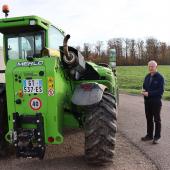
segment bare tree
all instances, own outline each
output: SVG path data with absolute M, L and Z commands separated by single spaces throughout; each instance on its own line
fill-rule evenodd
M 131 56 L 130 64 L 135 65 L 136 61 L 136 48 L 135 50 L 136 43 L 134 39 L 131 39 L 129 45 L 130 56 Z
M 90 57 L 91 51 L 91 45 L 88 43 L 84 43 L 83 52 L 83 56 L 84 54 L 85 59 L 88 59 L 89 55 Z
M 160 42 L 159 45 L 159 55 L 158 59 L 160 64 L 166 64 L 167 60 L 166 56 L 167 46 L 165 42 Z
M 167 46 L 166 55 L 166 63 L 164 64 L 170 64 L 170 46 Z
M 126 38 L 125 40 L 124 38 L 125 46 L 125 58 L 127 61 L 129 48 L 130 39 Z
M 140 39 L 139 38 L 136 44 L 136 49 L 137 47 L 136 52 L 136 54 L 138 62 L 137 64 L 142 65 L 140 64 L 145 64 L 144 60 L 145 61 L 146 60 L 145 55 L 146 57 L 145 52 L 145 50 L 144 41 Z
M 146 49 L 147 59 L 148 61 L 153 59 L 154 60 L 158 60 L 158 40 L 154 38 L 148 38 L 146 41 Z
M 98 56 L 101 57 L 101 54 L 103 45 L 103 41 L 97 41 L 96 46 L 95 44 L 95 49 Z

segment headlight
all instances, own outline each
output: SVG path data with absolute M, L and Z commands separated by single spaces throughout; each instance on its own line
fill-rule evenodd
M 36 21 L 34 20 L 30 20 L 30 25 L 35 25 L 36 23 Z

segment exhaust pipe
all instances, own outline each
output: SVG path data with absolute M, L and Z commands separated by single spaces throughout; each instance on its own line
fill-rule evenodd
M 63 44 L 64 54 L 69 60 L 70 57 L 69 56 L 68 45 L 67 45 L 69 38 L 70 40 L 70 35 L 68 33 L 64 38 Z
M 70 37 L 70 36 L 71 35 L 67 34 L 64 39 L 63 43 L 64 57 L 63 58 L 64 62 L 65 62 L 70 65 L 71 65 L 72 63 L 73 65 L 76 60 L 76 54 L 72 52 L 69 52 L 68 48 L 68 44 L 67 44 Z

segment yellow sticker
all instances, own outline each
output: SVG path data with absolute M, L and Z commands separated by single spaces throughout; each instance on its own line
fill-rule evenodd
M 48 89 L 54 89 L 54 78 L 52 77 L 48 77 Z
M 53 83 L 54 82 L 54 78 L 52 77 L 48 77 L 48 83 Z
M 54 96 L 54 92 L 55 94 L 54 89 L 54 78 L 52 77 L 48 77 L 48 96 Z

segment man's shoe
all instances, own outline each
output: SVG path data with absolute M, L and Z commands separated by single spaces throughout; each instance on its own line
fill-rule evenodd
M 147 135 L 146 136 L 141 138 L 142 141 L 146 141 L 153 140 L 153 137 L 151 137 Z
M 154 138 L 153 143 L 154 144 L 159 144 L 160 140 L 160 138 Z

